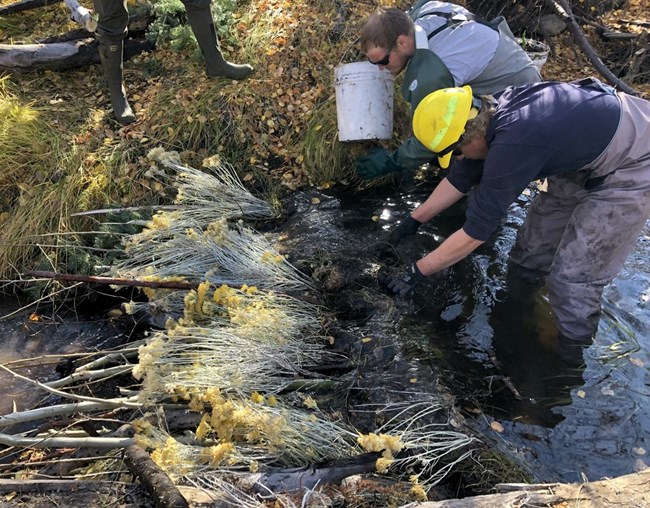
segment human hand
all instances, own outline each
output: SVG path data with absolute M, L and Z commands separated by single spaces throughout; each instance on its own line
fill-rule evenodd
M 426 279 L 426 277 L 419 269 L 415 261 L 410 264 L 403 273 L 392 273 L 387 275 L 383 281 L 384 284 L 389 291 L 399 298 L 404 298 L 410 294 L 419 283 Z
M 402 171 L 402 167 L 395 163 L 388 151 L 382 148 L 378 148 L 360 156 L 356 160 L 356 171 L 359 177 L 365 180 L 370 180 L 392 172 Z
M 422 223 L 415 219 L 410 215 L 405 219 L 397 226 L 392 230 L 389 236 L 389 242 L 392 246 L 396 246 L 404 237 L 414 235 L 422 224 Z

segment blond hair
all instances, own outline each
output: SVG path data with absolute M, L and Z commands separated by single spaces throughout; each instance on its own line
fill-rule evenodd
M 481 137 L 485 138 L 487 133 L 488 127 L 496 109 L 495 106 L 495 102 L 492 96 L 481 96 L 482 105 L 478 115 L 474 118 L 467 121 L 463 136 L 463 144 L 467 144 L 477 137 Z

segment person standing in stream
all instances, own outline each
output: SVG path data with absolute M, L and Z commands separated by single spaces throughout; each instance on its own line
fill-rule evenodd
M 561 338 L 583 343 L 595 335 L 600 317 L 600 299 L 604 289 L 622 269 L 650 214 L 650 101 L 623 93 L 593 78 L 570 83 L 548 82 L 509 88 L 493 96 L 474 97 L 470 86 L 439 90 L 423 98 L 415 112 L 412 126 L 416 137 L 447 165 L 453 153 L 459 153 L 447 175 L 423 204 L 390 233 L 394 245 L 456 202 L 475 184 L 479 189 L 470 197 L 464 225 L 430 253 L 411 263 L 403 275 L 389 274 L 384 282 L 393 293 L 404 297 L 422 280 L 459 262 L 485 242 L 497 231 L 510 206 L 533 180 L 547 179 L 547 186 L 532 201 L 509 256 L 509 268 L 518 278 L 546 285 L 549 303 Z
M 99 54 L 107 81 L 114 115 L 118 122 L 126 125 L 135 121 L 135 116 L 128 102 L 122 80 L 123 74 L 123 41 L 127 34 L 128 12 L 126 0 L 94 0 L 94 7 L 98 15 L 98 26 L 96 35 L 99 45 Z M 246 78 L 252 73 L 253 69 L 249 64 L 234 64 L 225 60 L 221 52 L 210 8 L 211 0 L 181 0 L 185 7 L 188 20 L 205 60 L 206 74 L 210 77 L 222 77 L 238 80 Z
M 393 8 L 381 8 L 366 20 L 360 35 L 360 48 L 371 63 L 396 75 L 405 72 L 400 94 L 410 103 L 413 112 L 423 97 L 436 90 L 469 84 L 476 94 L 492 94 L 507 87 L 540 82 L 542 79 L 538 70 L 516 40 L 503 17 L 498 17 L 489 23 L 482 20 L 463 7 L 452 3 L 436 1 L 419 0 L 408 12 Z M 394 152 L 379 148 L 362 155 L 356 161 L 357 174 L 364 179 L 372 179 L 389 173 L 412 169 L 433 161 L 430 152 L 412 135 Z

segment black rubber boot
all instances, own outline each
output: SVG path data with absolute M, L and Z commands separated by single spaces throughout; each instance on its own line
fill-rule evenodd
M 128 103 L 122 82 L 123 66 L 123 41 L 113 41 L 111 42 L 99 40 L 99 53 L 108 85 L 109 89 L 111 102 L 115 118 L 124 125 L 129 124 L 135 121 L 135 117 Z
M 220 50 L 218 43 L 218 39 L 209 6 L 197 8 L 186 5 L 186 10 L 188 21 L 193 31 L 205 60 L 206 68 L 206 74 L 210 77 L 224 77 L 237 80 L 245 79 L 253 72 L 253 68 L 247 64 L 234 64 L 225 60 Z

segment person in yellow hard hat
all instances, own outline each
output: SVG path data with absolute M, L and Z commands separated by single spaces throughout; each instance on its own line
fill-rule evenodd
M 458 151 L 457 160 L 450 165 L 448 175 L 419 207 L 391 233 L 391 242 L 396 243 L 463 197 L 477 183 L 479 189 L 470 196 L 464 225 L 433 251 L 409 265 L 405 274 L 389 274 L 385 281 L 390 290 L 400 296 L 408 295 L 420 281 L 457 263 L 490 238 L 498 229 L 509 208 L 531 181 L 547 178 L 547 190 L 540 192 L 530 205 L 509 259 L 512 268 L 546 279 L 549 301 L 561 337 L 582 342 L 596 331 L 600 315 L 600 297 L 605 286 L 617 275 L 635 244 L 650 213 L 650 102 L 617 91 L 592 78 L 572 83 L 548 82 L 509 88 L 493 96 L 473 97 L 471 87 L 453 88 L 433 92 L 421 101 L 414 114 L 413 131 L 418 140 L 436 156 L 443 167 L 449 164 L 451 151 Z

